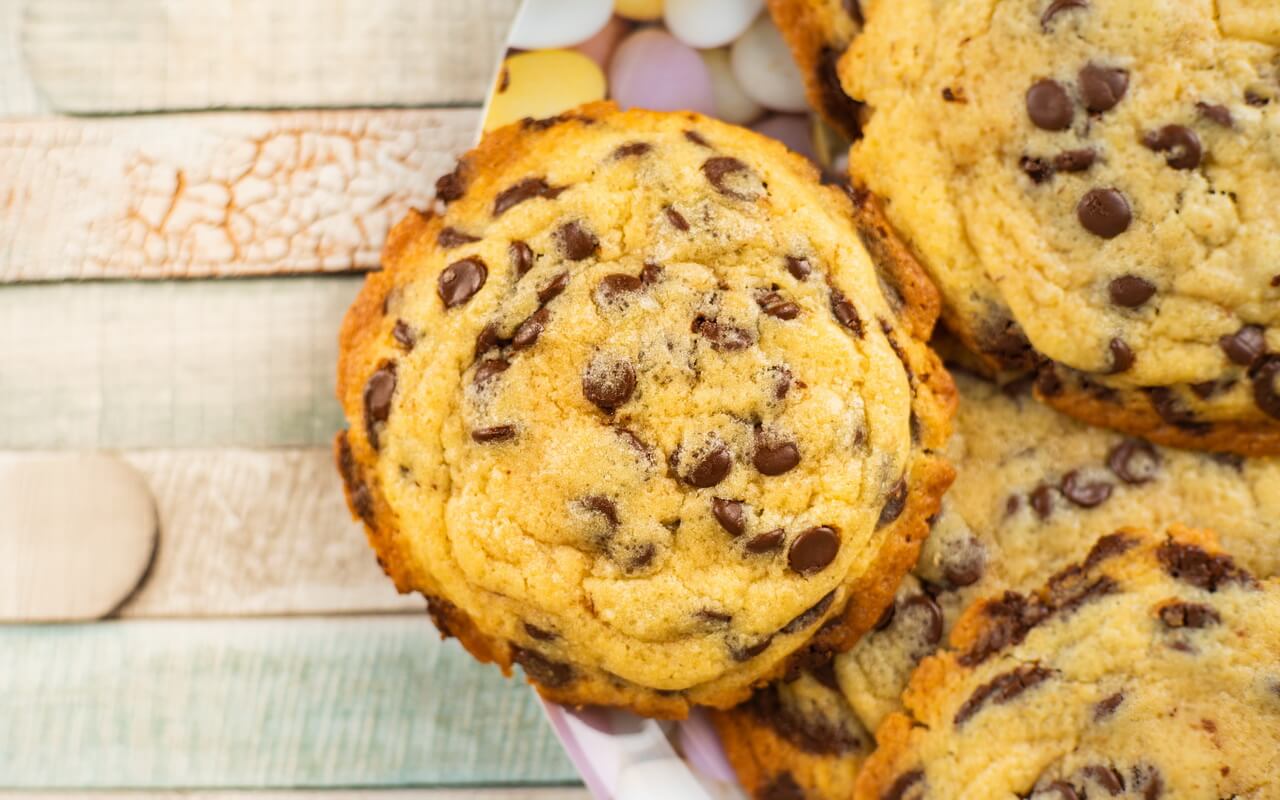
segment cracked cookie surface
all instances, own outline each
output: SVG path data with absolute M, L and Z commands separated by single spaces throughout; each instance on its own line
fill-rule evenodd
M 954 400 L 951 380 L 925 344 L 938 306 L 919 270 L 891 240 L 871 198 L 820 185 L 811 166 L 773 141 L 699 116 L 630 111 L 599 103 L 546 121 L 529 121 L 492 133 L 437 186 L 443 209 L 411 216 L 391 233 L 383 272 L 371 275 L 342 328 L 339 392 L 350 427 L 336 444 L 350 505 L 365 522 L 380 560 L 401 589 L 426 594 L 435 621 L 482 660 L 519 664 L 546 697 L 564 702 L 620 705 L 648 714 L 681 716 L 691 704 L 729 705 L 809 651 L 844 650 L 875 621 L 911 564 L 952 471 L 941 456 Z
M 865 25 L 840 62 L 841 85 L 870 112 L 849 161 L 853 178 L 887 200 L 887 213 L 937 281 L 945 297 L 947 323 L 994 368 L 1046 370 L 1039 394 L 1065 413 L 1176 446 L 1258 455 L 1280 453 L 1280 123 L 1280 5 L 1239 0 L 960 0 L 862 0 Z

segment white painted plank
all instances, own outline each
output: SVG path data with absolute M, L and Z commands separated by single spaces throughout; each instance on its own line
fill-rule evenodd
M 291 272 L 337 272 L 376 267 L 386 232 L 411 207 L 425 207 L 434 195 L 434 182 L 473 141 L 478 112 L 472 109 L 183 114 L 109 119 L 44 118 L 0 123 L 0 281 L 41 281 L 74 278 L 155 278 L 258 275 Z
M 362 279 L 351 277 L 164 282 L 104 282 L 0 286 L 0 449 L 85 449 L 327 445 L 343 423 L 334 392 L 338 326 Z
M 47 791 L 33 792 L 0 791 L 0 800 L 132 800 L 592 800 L 584 788 L 565 786 L 533 788 L 425 789 L 381 789 L 373 791 L 333 790 L 292 791 L 286 790 L 96 791 L 91 793 Z
M 49 111 L 48 103 L 39 95 L 26 67 L 20 43 L 24 2 L 20 0 L 0 0 L 0 116 L 27 115 L 45 113 Z
M 173 109 L 409 105 L 479 103 L 486 93 L 518 0 L 156 0 L 27 0 L 21 38 L 31 78 L 58 111 L 109 113 Z
M 571 782 L 576 778 L 526 685 L 502 679 L 495 668 L 477 664 L 454 642 L 441 643 L 424 616 L 181 622 L 106 622 L 86 626 L 0 626 L 0 720 L 0 787 L 11 789 L 278 788 L 533 784 Z

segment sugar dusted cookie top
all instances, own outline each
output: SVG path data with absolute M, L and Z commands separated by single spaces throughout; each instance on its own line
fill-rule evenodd
M 437 620 L 482 659 L 520 663 L 548 696 L 677 715 L 690 703 L 730 704 L 804 646 L 847 647 L 887 602 L 911 562 L 950 471 L 934 451 L 945 439 L 952 400 L 949 378 L 920 340 L 932 325 L 932 298 L 905 255 L 898 255 L 868 200 L 817 184 L 815 170 L 772 140 L 695 115 L 623 112 L 601 103 L 553 120 L 515 125 L 492 134 L 439 183 L 443 212 L 411 216 L 391 234 L 384 271 L 371 277 L 343 326 L 340 394 L 351 428 L 338 442 L 353 508 L 365 519 L 382 562 L 401 588 L 428 594 Z M 854 225 L 855 214 L 880 263 L 874 262 Z

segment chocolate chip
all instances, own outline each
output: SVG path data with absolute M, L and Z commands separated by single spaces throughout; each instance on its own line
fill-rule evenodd
M 1276 419 L 1280 419 L 1280 355 L 1273 355 L 1265 357 L 1252 368 L 1251 373 L 1255 404 L 1266 414 Z
M 1111 795 L 1115 796 L 1124 791 L 1124 784 L 1122 776 L 1112 767 L 1097 765 L 1091 765 L 1081 768 L 1080 773 L 1097 784 Z
M 874 631 L 882 631 L 888 628 L 894 621 L 896 614 L 897 606 L 896 602 L 891 602 L 884 610 L 881 615 L 873 626 Z
M 1051 515 L 1053 506 L 1053 495 L 1055 491 L 1054 487 L 1045 484 L 1041 484 L 1030 493 L 1030 505 L 1040 519 L 1046 519 Z
M 1159 616 L 1165 626 L 1172 629 L 1187 628 L 1200 629 L 1221 623 L 1221 615 L 1212 607 L 1202 604 L 1183 602 L 1173 602 L 1160 607 Z
M 908 496 L 908 487 L 905 480 L 901 478 L 889 489 L 877 521 L 877 530 L 897 520 L 905 509 Z
M 1107 718 L 1114 714 L 1125 698 L 1124 692 L 1117 692 L 1097 702 L 1094 707 L 1093 720 L 1098 721 Z
M 772 641 L 772 636 L 768 636 L 750 645 L 742 647 L 731 647 L 730 650 L 731 657 L 736 661 L 743 662 L 760 655 L 767 650 Z
M 1054 176 L 1054 168 L 1050 163 L 1041 158 L 1024 155 L 1019 161 L 1019 165 L 1023 172 L 1036 184 L 1041 184 L 1046 182 Z
M 969 586 L 977 582 L 985 572 L 986 555 L 985 548 L 977 539 L 969 538 L 958 551 L 947 552 L 941 564 L 944 579 L 951 588 L 959 588 Z
M 1113 473 L 1127 484 L 1140 485 L 1154 480 L 1160 464 L 1160 456 L 1154 447 L 1148 442 L 1137 439 L 1126 439 L 1109 451 L 1107 458 L 1107 465 Z
M 517 240 L 511 242 L 508 248 L 509 259 L 515 271 L 517 279 L 524 276 L 534 265 L 534 254 L 531 248 L 526 242 Z
M 1025 97 L 1026 110 L 1032 122 L 1041 129 L 1053 131 L 1061 131 L 1070 127 L 1073 116 L 1073 106 L 1072 101 L 1065 87 L 1059 82 L 1049 79 L 1041 79 L 1031 86 Z
M 999 705 L 1007 703 L 1052 676 L 1053 672 L 1037 664 L 1026 664 L 997 676 L 987 683 L 979 686 L 958 710 L 954 718 L 954 724 L 958 727 L 971 718 L 988 703 Z
M 1129 308 L 1139 307 L 1148 301 L 1156 292 L 1155 284 L 1143 278 L 1133 275 L 1124 275 L 1112 280 L 1108 286 L 1111 302 L 1116 305 Z
M 789 771 L 784 771 L 771 777 L 767 783 L 761 785 L 753 795 L 756 800 L 806 800 L 806 794 Z
M 1088 148 L 1063 151 L 1055 156 L 1053 162 L 1054 170 L 1071 173 L 1087 171 L 1095 162 L 1097 156 L 1095 150 Z
M 1081 95 L 1085 106 L 1090 112 L 1097 113 L 1108 111 L 1117 105 L 1126 94 L 1130 75 L 1125 69 L 1105 67 L 1094 63 L 1090 63 L 1081 69 L 1078 76 Z
M 646 154 L 652 150 L 652 146 L 648 143 L 644 142 L 630 142 L 620 146 L 614 150 L 611 157 L 616 160 L 631 157 L 637 157 Z
M 807 259 L 800 257 L 788 256 L 786 259 L 786 265 L 787 269 L 794 278 L 801 281 L 807 280 L 812 271 L 812 267 Z
M 645 543 L 637 547 L 632 549 L 628 555 L 624 564 L 625 570 L 630 573 L 640 570 L 650 565 L 654 559 L 657 553 L 657 547 L 652 543 Z
M 746 348 L 753 344 L 753 338 L 750 332 L 745 329 L 699 316 L 694 319 L 690 329 L 709 341 L 713 348 L 718 351 L 738 351 Z
M 1087 0 L 1052 0 L 1043 13 L 1040 20 L 1043 31 L 1047 31 L 1051 21 L 1055 16 L 1064 11 L 1072 9 L 1080 9 L 1087 8 L 1088 4 Z
M 810 627 L 828 610 L 834 600 L 835 590 L 831 590 L 815 604 L 794 618 L 777 632 L 784 635 L 792 634 Z
M 1083 564 L 1085 569 L 1091 569 L 1101 563 L 1129 551 L 1139 543 L 1136 539 L 1121 533 L 1113 533 L 1099 538 L 1090 549 Z
M 524 179 L 496 195 L 493 210 L 493 216 L 498 217 L 511 208 L 527 200 L 540 197 L 550 199 L 554 199 L 563 191 L 563 187 L 551 187 L 544 178 L 537 177 Z
M 550 318 L 550 312 L 545 308 L 540 308 L 523 321 L 514 332 L 511 345 L 513 349 L 518 350 L 526 349 L 536 343 Z
M 504 359 L 499 357 L 494 359 L 487 359 L 481 362 L 476 368 L 473 378 L 473 385 L 480 386 L 494 377 L 508 369 L 511 365 Z
M 776 365 L 766 370 L 774 376 L 774 385 L 773 396 L 775 400 L 783 400 L 788 394 L 793 383 L 793 377 L 789 369 L 784 365 Z
M 1246 104 L 1255 107 L 1263 107 L 1269 104 L 1270 100 L 1266 97 L 1253 90 L 1246 90 L 1244 97 Z
M 608 274 L 597 283 L 596 299 L 604 304 L 609 304 L 621 296 L 642 291 L 645 285 L 640 278 L 622 273 Z
M 607 412 L 612 412 L 630 399 L 636 387 L 636 374 L 630 361 L 623 359 L 613 359 L 596 356 L 587 366 L 582 375 L 582 388 L 585 397 L 596 406 Z
M 666 217 L 673 227 L 683 232 L 690 229 L 689 223 L 677 210 L 670 206 L 665 206 L 664 211 Z
M 984 352 L 999 361 L 1006 369 L 1015 370 L 1030 369 L 1036 365 L 1037 356 L 1025 334 L 1016 321 L 1010 320 L 993 320 L 985 327 L 981 336 L 981 347 Z
M 725 195 L 738 200 L 749 201 L 756 199 L 756 195 L 743 193 L 729 185 L 728 179 L 735 174 L 752 175 L 750 168 L 737 158 L 721 156 L 712 158 L 704 162 L 701 168 L 707 179 L 715 189 Z
M 924 618 L 923 633 L 923 641 L 925 645 L 930 646 L 936 645 L 943 639 L 944 615 L 936 600 L 927 594 L 921 594 L 914 595 L 902 602 L 902 613 L 904 617 L 917 614 L 923 614 Z
M 1229 128 L 1233 127 L 1233 117 L 1230 110 L 1224 105 L 1211 104 L 1204 102 L 1196 102 L 1196 108 L 1201 116 L 1223 127 Z
M 745 546 L 748 552 L 758 554 L 772 551 L 776 549 L 781 545 L 785 535 L 785 530 L 778 528 L 755 536 L 748 540 Z
M 371 528 L 375 528 L 375 506 L 372 493 L 362 478 L 350 446 L 348 433 L 345 429 L 339 435 L 339 444 L 338 467 L 349 497 L 351 507 L 364 523 Z
M 828 526 L 817 526 L 803 531 L 796 536 L 788 551 L 788 563 L 791 569 L 800 575 L 810 575 L 821 571 L 833 561 L 839 549 L 840 539 L 835 529 Z
M 1077 216 L 1081 225 L 1090 232 L 1102 238 L 1111 239 L 1127 230 L 1132 220 L 1132 214 L 1128 201 L 1122 193 L 1112 188 L 1099 189 L 1095 188 L 1086 193 L 1077 205 Z
M 466 234 L 452 227 L 445 227 L 439 233 L 437 237 L 437 245 L 443 249 L 451 249 L 466 244 L 480 241 L 479 237 Z
M 1113 486 L 1109 483 L 1099 481 L 1087 482 L 1080 474 L 1078 470 L 1072 470 L 1065 475 L 1062 481 L 1060 489 L 1062 493 L 1068 500 L 1077 505 L 1086 508 L 1093 508 L 1105 502 L 1111 495 Z
M 945 102 L 966 102 L 962 91 L 958 93 L 950 87 L 944 87 L 941 93 Z
M 487 269 L 483 261 L 477 257 L 470 257 L 452 263 L 441 272 L 438 281 L 438 294 L 446 308 L 453 308 L 468 301 L 483 287 L 487 278 Z
M 646 262 L 640 273 L 640 280 L 646 286 L 655 284 L 662 279 L 664 271 L 660 265 L 652 262 Z
M 783 474 L 797 466 L 800 460 L 800 453 L 795 443 L 788 441 L 774 442 L 758 434 L 753 459 L 753 464 L 760 473 L 767 476 L 775 476 Z
M 461 198 L 465 194 L 466 186 L 466 181 L 465 177 L 466 163 L 460 160 L 456 165 L 454 170 L 438 178 L 435 185 L 436 191 L 436 197 L 446 204 Z
M 1189 384 L 1188 387 L 1195 396 L 1202 400 L 1207 400 L 1217 393 L 1221 386 L 1214 380 L 1207 381 Z
M 717 485 L 729 474 L 733 464 L 732 455 L 727 446 L 714 439 L 704 451 L 689 473 L 685 476 L 685 480 L 689 485 L 699 488 L 707 488 Z
M 830 289 L 830 306 L 833 314 L 839 323 L 855 333 L 858 338 L 864 338 L 863 323 L 853 303 L 848 300 L 840 290 L 833 286 Z
M 531 680 L 551 688 L 563 687 L 574 680 L 574 673 L 571 667 L 565 664 L 553 661 L 534 651 L 512 645 L 511 648 L 513 660 L 522 666 L 526 674 Z
M 540 304 L 544 305 L 562 293 L 571 280 L 568 272 L 561 272 L 546 285 L 538 290 L 537 297 Z
M 820 104 L 828 119 L 835 120 L 848 136 L 855 138 L 860 131 L 860 123 L 863 104 L 853 99 L 844 90 L 839 75 L 839 62 L 842 52 L 830 47 L 823 47 L 819 53 L 816 73 L 820 96 Z
M 746 526 L 745 504 L 740 501 L 718 498 L 712 498 L 711 505 L 713 515 L 722 528 L 732 536 L 737 537 L 744 533 Z
M 1183 405 L 1170 387 L 1148 387 L 1143 390 L 1146 394 L 1158 416 L 1166 422 L 1189 432 L 1201 433 L 1209 431 L 1206 423 L 1197 422 L 1193 413 Z
M 784 320 L 793 320 L 800 314 L 800 307 L 795 303 L 787 300 L 779 293 L 775 291 L 769 291 L 757 296 L 757 303 L 766 314 Z
M 415 346 L 417 342 L 417 334 L 404 320 L 397 320 L 392 329 L 392 338 L 406 351 L 411 351 Z
M 555 235 L 561 252 L 569 261 L 580 261 L 595 255 L 599 246 L 598 238 L 579 222 L 573 221 L 560 226 Z
M 489 443 L 505 441 L 514 438 L 517 433 L 513 425 L 500 425 L 476 429 L 472 431 L 471 436 L 474 441 L 478 443 Z
M 1029 796 L 1028 800 L 1083 800 L 1081 796 L 1071 784 L 1061 780 L 1055 780 L 1036 790 Z
M 632 448 L 639 453 L 644 456 L 645 460 L 652 464 L 654 460 L 653 455 L 649 447 L 632 430 L 619 426 L 613 427 L 614 432 L 628 444 Z
M 1181 125 L 1167 125 L 1157 131 L 1149 132 L 1143 137 L 1143 144 L 1151 150 L 1166 153 L 1166 163 L 1171 167 L 1182 170 L 1194 169 L 1200 164 L 1202 156 L 1202 148 L 1198 135 L 1191 129 Z
M 1222 336 L 1219 340 L 1220 347 L 1230 360 L 1236 364 L 1243 366 L 1250 366 L 1266 352 L 1266 343 L 1264 329 L 1257 325 L 1245 325 L 1233 334 Z
M 589 495 L 581 499 L 580 504 L 588 511 L 597 514 L 605 518 L 611 527 L 616 528 L 620 522 L 616 505 L 613 501 L 602 495 Z
M 1129 370 L 1135 362 L 1135 355 L 1126 343 L 1121 338 L 1112 338 L 1109 344 L 1109 349 L 1112 361 L 1106 374 L 1117 374 Z
M 1211 554 L 1198 546 L 1170 539 L 1163 543 L 1157 550 L 1157 557 L 1169 575 L 1178 580 L 1210 592 L 1227 583 L 1236 583 L 1249 587 L 1256 585 L 1255 579 L 1247 572 L 1237 567 L 1232 559 L 1224 554 Z
M 861 26 L 865 24 L 863 13 L 860 4 L 859 0 L 844 0 L 843 5 L 846 12 L 853 20 L 857 25 Z
M 701 609 L 695 612 L 695 617 L 705 622 L 718 626 L 724 626 L 731 622 L 733 618 L 732 614 L 717 611 L 713 609 Z
M 379 432 L 382 424 L 388 419 L 391 409 L 391 403 L 397 384 L 396 363 L 387 361 L 371 375 L 366 384 L 363 395 L 364 415 L 367 437 L 374 450 L 380 449 Z
M 691 130 L 686 130 L 684 133 L 685 138 L 691 142 L 700 146 L 710 148 L 711 146 L 707 140 L 702 135 L 695 131 Z
M 907 800 L 911 791 L 924 782 L 925 776 L 923 770 L 915 769 L 899 775 L 881 796 L 881 800 Z
M 532 638 L 541 641 L 553 641 L 559 637 L 553 632 L 546 630 L 525 621 L 522 625 L 526 633 Z

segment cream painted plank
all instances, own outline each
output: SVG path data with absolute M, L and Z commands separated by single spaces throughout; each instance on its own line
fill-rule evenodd
M 27 0 L 0 0 L 0 116 L 27 115 L 46 113 L 50 110 L 47 102 L 39 94 L 29 74 L 22 56 L 21 38 L 23 11 Z
M 576 778 L 527 686 L 502 679 L 496 668 L 477 664 L 454 642 L 441 642 L 424 617 L 395 616 L 168 622 L 110 622 L 87 625 L 0 627 L 0 721 L 0 788 L 15 789 L 267 788 L 449 786 L 560 783 Z
M 338 324 L 362 282 L 356 277 L 309 277 L 305 278 L 168 282 L 105 282 L 0 286 L 0 449 L 111 449 L 166 447 L 327 445 L 343 422 L 333 391 Z
M 376 267 L 386 232 L 410 207 L 426 207 L 434 195 L 434 181 L 473 140 L 479 113 L 473 109 L 235 112 L 98 119 L 46 118 L 0 122 L 0 281 L 46 281 L 73 278 L 157 278 L 256 275 L 295 272 L 337 272 Z
M 57 111 L 108 113 L 181 109 L 456 104 L 481 103 L 519 0 L 114 0 L 26 0 L 21 38 L 31 77 Z
M 591 800 L 589 793 L 583 788 L 564 786 L 533 788 L 427 789 L 382 789 L 374 791 L 332 790 L 299 791 L 281 790 L 114 791 L 72 792 L 45 791 L 31 792 L 0 791 L 0 800 L 124 800 Z

